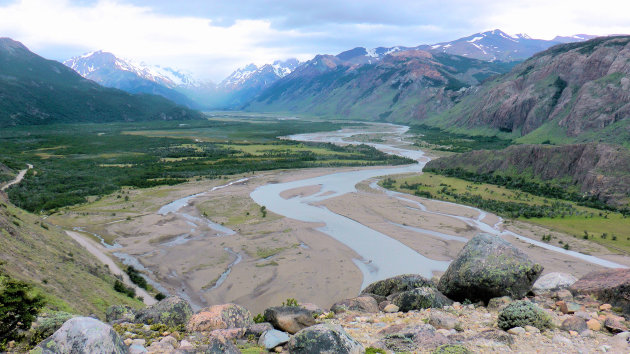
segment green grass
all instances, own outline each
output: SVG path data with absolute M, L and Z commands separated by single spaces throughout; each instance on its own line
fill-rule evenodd
M 489 136 L 483 135 L 472 135 L 461 133 L 455 133 L 442 129 L 425 125 L 412 126 L 409 132 L 416 135 L 416 141 L 415 145 L 422 147 L 428 147 L 434 150 L 454 152 L 465 152 L 482 149 L 491 150 L 499 150 L 507 147 L 514 143 L 510 140 L 494 135 Z
M 332 144 L 310 143 L 306 144 L 278 139 L 277 136 L 309 132 L 336 130 L 344 126 L 337 123 L 314 121 L 286 121 L 257 118 L 237 119 L 230 120 L 224 119 L 177 122 L 154 122 L 39 126 L 35 131 L 30 127 L 17 127 L 0 131 L 0 162 L 9 166 L 30 163 L 35 166 L 20 184 L 9 189 L 8 194 L 15 204 L 31 212 L 53 211 L 67 206 L 87 202 L 89 196 L 104 196 L 125 187 L 143 188 L 183 183 L 195 178 L 214 178 L 265 170 L 316 167 L 392 165 L 410 163 L 407 159 L 385 154 L 367 145 L 339 147 Z
M 588 234 L 588 239 L 592 241 L 615 250 L 630 252 L 630 217 L 625 217 L 619 213 L 595 209 L 581 206 L 569 201 L 550 198 L 545 198 L 520 191 L 489 184 L 470 182 L 459 178 L 447 177 L 430 173 L 424 173 L 420 175 L 404 176 L 382 180 L 381 184 L 387 188 L 402 192 L 426 197 L 429 192 L 432 199 L 436 199 L 453 202 L 462 203 L 450 194 L 440 193 L 445 188 L 458 194 L 466 194 L 477 195 L 486 200 L 510 203 L 521 203 L 539 208 L 546 208 L 555 203 L 570 206 L 564 213 L 552 218 L 546 217 L 527 218 L 523 217 L 517 218 L 518 220 L 538 225 L 583 239 L 585 230 Z M 472 206 L 479 207 L 479 205 L 468 204 Z M 603 234 L 607 234 L 605 238 L 601 238 Z

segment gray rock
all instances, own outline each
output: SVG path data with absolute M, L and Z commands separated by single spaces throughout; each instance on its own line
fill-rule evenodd
M 106 321 L 110 323 L 115 322 L 134 322 L 135 316 L 135 312 L 133 308 L 129 306 L 123 305 L 113 305 L 108 307 L 106 311 Z
M 458 301 L 470 300 L 474 302 L 479 301 L 487 302 L 493 297 L 509 296 L 513 298 L 521 298 L 530 291 L 532 285 L 543 271 L 543 267 L 539 264 L 534 263 L 529 257 L 506 241 L 496 236 L 485 234 L 478 234 L 467 243 L 440 279 L 438 289 L 448 298 Z
M 127 353 L 127 349 L 119 336 L 112 327 L 96 319 L 89 317 L 75 317 L 65 322 L 64 325 L 51 336 L 39 344 L 33 351 L 33 353 L 71 353 L 75 354 L 108 353 L 113 353 L 118 354 Z
M 169 326 L 186 325 L 192 314 L 192 310 L 189 303 L 185 300 L 179 297 L 174 296 L 170 296 L 153 305 L 141 310 L 136 314 L 134 322 L 137 323 L 161 323 Z
M 231 341 L 221 336 L 210 336 L 208 344 L 198 348 L 195 351 L 191 351 L 191 353 L 220 354 L 240 354 L 241 352 Z
M 503 297 L 491 298 L 488 302 L 487 309 L 490 311 L 500 311 L 502 310 L 513 301 L 511 297 L 507 296 L 501 296 Z
M 136 344 L 133 344 L 129 347 L 128 352 L 130 354 L 136 354 L 147 353 L 148 351 L 144 346 Z
M 398 306 L 400 311 L 405 312 L 413 310 L 419 310 L 429 308 L 441 308 L 447 305 L 451 305 L 453 302 L 437 290 L 437 289 L 429 287 L 423 287 L 403 292 L 394 298 L 392 302 L 394 305 Z
M 380 344 L 387 349 L 396 352 L 416 351 L 420 348 L 423 350 L 432 350 L 444 344 L 450 344 L 450 340 L 445 336 L 436 331 L 435 327 L 425 324 L 406 328 L 396 333 L 386 335 L 382 340 Z
M 533 284 L 532 289 L 536 295 L 568 288 L 579 279 L 569 274 L 565 273 L 556 272 L 552 272 L 542 276 Z
M 268 322 L 264 322 L 262 323 L 257 323 L 253 324 L 248 327 L 247 328 L 245 332 L 244 337 L 247 338 L 252 334 L 255 338 L 259 338 L 265 331 L 272 330 L 273 326 L 269 323 Z
M 552 341 L 553 344 L 557 345 L 572 346 L 572 341 L 569 339 L 559 334 L 557 334 L 553 336 Z
M 272 349 L 279 345 L 286 343 L 291 339 L 288 333 L 272 329 L 263 333 L 260 337 L 258 341 L 258 345 L 264 347 L 268 350 Z
M 458 327 L 459 322 L 456 317 L 447 313 L 435 311 L 432 311 L 429 316 L 428 323 L 433 326 L 437 329 L 445 329 L 449 330 Z
M 188 320 L 187 327 L 187 331 L 192 332 L 198 331 L 200 332 L 221 329 L 245 328 L 253 324 L 251 313 L 245 308 L 239 305 L 230 303 L 228 304 L 216 305 L 202 309 Z
M 282 306 L 280 307 L 272 307 L 265 310 L 264 314 L 265 320 L 272 324 L 275 328 L 289 333 L 294 334 L 303 329 L 317 324 L 313 317 L 313 313 L 303 308 L 290 306 Z
M 587 322 L 580 318 L 575 316 L 571 316 L 563 321 L 561 326 L 561 330 L 562 329 L 566 331 L 574 331 L 578 333 L 580 333 L 588 329 L 588 327 L 586 323 Z
M 341 326 L 330 324 L 320 324 L 302 330 L 296 333 L 289 342 L 288 347 L 289 353 L 301 353 L 308 354 L 312 353 L 333 354 L 341 354 L 350 353 L 355 354 L 364 353 L 365 350 L 361 344 L 352 338 L 345 332 Z
M 514 335 L 523 335 L 527 332 L 526 331 L 524 328 L 520 327 L 516 327 L 509 329 L 507 332 Z
M 353 311 L 371 313 L 375 313 L 379 312 L 379 307 L 376 301 L 373 297 L 367 296 L 360 296 L 358 297 L 344 300 L 333 304 L 330 310 L 335 313 L 341 313 L 347 311 Z
M 434 283 L 420 275 L 414 274 L 405 274 L 378 281 L 371 284 L 360 293 L 368 295 L 373 294 L 384 297 L 421 287 L 429 286 L 430 287 L 434 286 Z M 384 300 L 380 299 L 376 300 L 380 302 Z

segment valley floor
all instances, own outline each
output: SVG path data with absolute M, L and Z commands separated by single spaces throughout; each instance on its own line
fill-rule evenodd
M 328 307 L 335 300 L 357 296 L 364 277 L 353 261 L 360 257 L 352 250 L 316 229 L 324 225 L 286 218 L 263 209 L 252 201 L 250 194 L 257 186 L 299 180 L 353 168 L 276 171 L 244 176 L 236 176 L 227 180 L 205 180 L 174 186 L 123 190 L 124 199 L 114 195 L 50 216 L 50 221 L 68 228 L 77 227 L 102 236 L 107 242 L 119 245 L 107 250 L 114 258 L 129 260 L 129 254 L 141 263 L 134 265 L 156 280 L 170 293 L 186 297 L 199 307 L 234 301 L 257 313 L 290 297 Z M 359 183 L 356 193 L 349 193 L 322 201 L 321 206 L 387 235 L 430 259 L 442 261 L 452 261 L 467 240 L 480 231 L 460 217 L 477 218 L 479 212 L 470 208 L 408 195 L 405 201 L 374 187 L 373 180 Z M 577 258 L 539 247 L 515 238 L 508 238 L 512 243 L 545 267 L 545 272 L 558 271 L 579 276 L 602 267 Z M 630 267 L 630 259 L 591 242 L 554 232 L 556 237 L 570 241 L 573 249 Z M 510 222 L 504 228 L 537 241 L 550 230 L 521 222 Z M 161 207 L 183 197 L 203 192 L 238 180 L 242 181 L 190 199 L 180 210 L 163 215 L 159 213 Z M 283 198 L 312 194 L 319 190 L 318 185 L 283 193 Z M 480 221 L 489 227 L 495 226 L 500 218 L 488 213 Z M 221 224 L 235 233 L 216 231 L 216 227 L 206 222 L 206 217 L 214 223 Z M 421 202 L 428 209 L 424 212 L 413 202 Z

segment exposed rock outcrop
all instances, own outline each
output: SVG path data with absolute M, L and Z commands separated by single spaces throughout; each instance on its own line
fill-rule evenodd
M 137 312 L 134 322 L 139 323 L 162 323 L 169 326 L 186 325 L 193 313 L 190 304 L 185 300 L 179 297 L 174 296 L 170 296 L 151 306 Z
M 341 326 L 326 324 L 320 324 L 302 330 L 296 333 L 290 341 L 288 347 L 290 353 L 300 353 L 345 354 L 359 354 L 365 351 L 364 347 L 358 342 L 352 338 L 345 332 Z
M 600 301 L 609 303 L 613 305 L 621 308 L 626 315 L 630 315 L 630 269 L 606 269 L 604 270 L 591 272 L 580 279 L 569 288 L 574 294 L 585 295 L 593 295 Z
M 127 348 L 112 327 L 93 318 L 89 317 L 75 317 L 65 322 L 62 327 L 51 336 L 38 345 L 31 353 L 75 353 L 77 354 L 108 353 L 120 354 L 127 353 Z

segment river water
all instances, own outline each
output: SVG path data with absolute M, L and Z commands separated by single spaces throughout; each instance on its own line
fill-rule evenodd
M 363 274 L 362 288 L 375 281 L 406 273 L 421 274 L 430 278 L 434 271 L 445 271 L 449 262 L 435 260 L 420 254 L 392 237 L 370 228 L 356 221 L 335 213 L 324 207 L 315 204 L 324 200 L 355 192 L 357 183 L 376 177 L 407 173 L 419 173 L 429 160 L 422 151 L 404 147 L 402 137 L 409 127 L 389 124 L 372 124 L 368 132 L 348 129 L 333 132 L 293 135 L 289 139 L 300 141 L 329 142 L 339 144 L 360 144 L 361 142 L 352 140 L 353 136 L 367 133 L 390 134 L 396 137 L 396 144 L 366 143 L 386 153 L 404 156 L 416 160 L 418 164 L 396 167 L 359 169 L 354 171 L 335 173 L 296 181 L 263 185 L 254 190 L 250 195 L 256 203 L 279 215 L 306 222 L 323 223 L 319 230 L 354 250 L 359 256 L 354 262 Z M 557 247 L 519 235 L 513 232 L 503 230 L 501 221 L 493 226 L 482 222 L 487 213 L 479 209 L 458 205 L 475 211 L 479 215 L 473 218 L 430 211 L 418 201 L 406 198 L 404 194 L 382 190 L 390 195 L 408 203 L 416 204 L 421 211 L 458 219 L 478 229 L 479 231 L 501 236 L 512 236 L 524 241 L 549 250 L 581 259 L 601 266 L 617 268 L 625 266 L 606 260 Z M 284 191 L 320 184 L 321 190 L 313 195 L 297 196 L 287 199 L 280 196 Z M 435 236 L 465 243 L 466 239 L 453 235 L 401 225 L 397 226 L 422 234 Z M 371 183 L 372 188 L 381 189 L 375 183 Z

